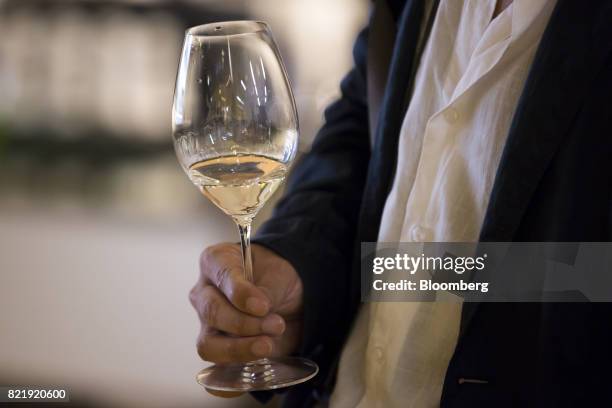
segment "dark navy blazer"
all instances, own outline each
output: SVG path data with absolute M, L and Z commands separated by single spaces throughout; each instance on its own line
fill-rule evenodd
M 322 370 L 314 380 L 287 390 L 284 404 L 288 407 L 312 407 L 318 402 L 324 406 L 334 386 L 339 356 L 358 309 L 360 300 L 359 242 L 376 241 L 383 207 L 394 176 L 400 127 L 409 102 L 411 83 L 419 56 L 419 37 L 427 23 L 425 2 L 417 0 L 377 2 L 374 17 L 384 8 L 388 19 L 372 17 L 370 27 L 361 32 L 354 47 L 355 66 L 341 83 L 342 97 L 325 111 L 325 122 L 310 150 L 294 168 L 286 193 L 269 221 L 262 226 L 255 241 L 267 246 L 291 262 L 304 281 L 304 338 L 298 354 L 315 360 Z M 480 237 L 484 241 L 612 241 L 612 0 L 558 0 L 538 49 L 515 113 L 498 169 Z M 612 305 L 604 303 L 573 303 L 518 304 L 464 304 L 459 341 L 447 371 L 441 402 L 442 407 L 495 407 L 530 406 L 539 407 L 612 406 Z

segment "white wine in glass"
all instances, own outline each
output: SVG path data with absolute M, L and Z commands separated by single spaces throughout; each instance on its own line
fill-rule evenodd
M 200 188 L 204 195 L 227 214 L 233 217 L 247 217 L 255 215 L 284 179 L 287 169 L 285 164 L 273 159 L 257 155 L 240 155 L 236 156 L 228 156 L 205 160 L 191 165 L 189 169 L 189 176 L 193 183 Z
M 279 52 L 267 24 L 253 21 L 235 21 L 208 24 L 189 28 L 186 33 L 177 76 L 172 114 L 174 146 L 180 163 L 190 179 L 210 201 L 236 222 L 240 233 L 245 278 L 253 283 L 250 237 L 252 219 L 281 184 L 297 151 L 299 129 L 295 102 Z M 221 391 L 252 391 L 276 389 L 304 382 L 315 376 L 319 369 L 314 362 L 299 357 L 264 358 L 246 363 L 217 364 L 201 371 L 197 376 L 198 382 L 206 388 Z

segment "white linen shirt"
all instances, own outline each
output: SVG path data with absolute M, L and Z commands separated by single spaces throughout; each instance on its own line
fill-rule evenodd
M 416 76 L 413 95 L 401 129 L 395 178 L 384 208 L 378 242 L 410 241 L 415 242 L 476 242 L 478 238 L 497 169 L 516 106 L 538 44 L 556 0 L 516 0 L 493 19 L 496 0 L 441 0 Z M 330 401 L 331 408 L 378 407 L 439 407 L 444 377 L 457 340 L 461 311 L 460 300 L 449 302 L 385 302 L 362 305 L 348 341 L 342 353 L 336 385 Z

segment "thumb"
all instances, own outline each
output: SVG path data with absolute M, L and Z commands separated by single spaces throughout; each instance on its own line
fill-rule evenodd
M 256 284 L 258 288 L 271 301 L 271 310 L 282 314 L 294 312 L 299 308 L 301 302 L 302 288 L 302 282 L 297 273 L 290 263 L 269 250 L 259 251 L 254 259 L 254 264 L 256 271 Z
M 264 316 L 268 314 L 272 303 L 270 298 L 259 288 L 249 281 L 244 277 L 240 247 L 235 245 L 227 244 L 223 244 L 217 246 L 211 247 L 204 251 L 202 255 L 200 268 L 205 284 L 210 284 L 218 288 L 235 307 L 241 311 L 256 316 Z
M 282 315 L 294 313 L 300 309 L 302 288 L 301 287 L 301 282 L 297 279 L 289 279 L 285 276 L 280 279 L 263 279 L 257 282 L 257 287 L 270 301 L 270 310 Z

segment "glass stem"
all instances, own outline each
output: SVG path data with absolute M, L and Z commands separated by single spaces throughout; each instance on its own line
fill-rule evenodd
M 246 220 L 236 220 L 238 227 L 240 235 L 240 239 L 242 251 L 244 274 L 245 279 L 250 282 L 254 282 L 253 273 L 252 261 L 251 248 L 250 238 L 251 228 L 251 220 L 250 219 Z

